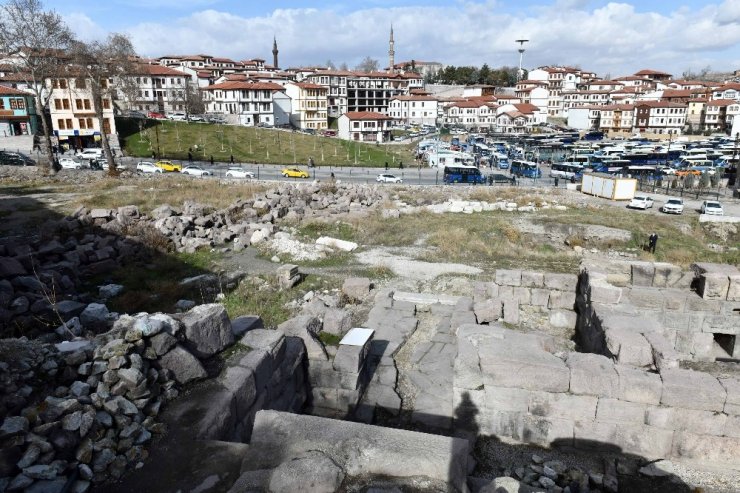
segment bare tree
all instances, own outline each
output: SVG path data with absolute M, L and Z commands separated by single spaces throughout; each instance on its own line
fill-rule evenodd
M 366 72 L 373 72 L 378 70 L 379 64 L 378 60 L 372 58 L 367 55 L 359 65 L 355 67 L 355 70 Z
M 75 61 L 83 75 L 89 84 L 95 113 L 100 125 L 102 144 L 110 175 L 116 175 L 117 171 L 111 151 L 109 141 L 104 122 L 103 111 L 112 101 L 116 94 L 117 85 L 121 81 L 129 78 L 131 74 L 135 72 L 136 56 L 133 46 L 127 36 L 115 33 L 109 35 L 105 41 L 95 41 L 88 43 L 76 42 L 72 49 Z
M 54 158 L 52 150 L 50 125 L 45 115 L 52 92 L 46 85 L 47 80 L 50 82 L 66 73 L 67 50 L 74 40 L 72 33 L 59 14 L 52 10 L 46 11 L 39 0 L 8 0 L 0 9 L 0 51 L 7 57 L 6 61 L 10 64 L 34 97 L 37 112 L 40 116 L 44 139 L 42 147 L 48 158 L 48 169 L 52 169 Z

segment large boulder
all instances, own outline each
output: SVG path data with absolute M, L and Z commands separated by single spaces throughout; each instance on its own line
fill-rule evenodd
M 175 380 L 182 385 L 198 379 L 205 378 L 207 374 L 200 361 L 184 348 L 177 344 L 173 349 L 163 355 L 159 362 L 162 368 L 168 369 L 173 372 Z
M 269 489 L 271 493 L 291 493 L 299 491 L 307 493 L 333 493 L 338 489 L 344 479 L 345 473 L 330 457 L 319 451 L 310 451 L 303 456 L 286 461 L 279 465 L 273 472 L 270 480 Z
M 229 318 L 223 305 L 219 304 L 206 304 L 197 306 L 184 314 L 178 317 L 183 325 L 185 338 L 188 346 L 192 353 L 199 358 L 210 357 L 234 343 L 234 337 Z

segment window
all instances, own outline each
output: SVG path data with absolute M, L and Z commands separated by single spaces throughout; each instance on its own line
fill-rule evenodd
M 78 78 L 75 80 L 75 84 L 76 88 L 81 89 L 83 89 L 87 87 L 86 80 L 85 78 Z
M 78 120 L 79 124 L 79 128 L 82 129 L 86 129 L 86 120 L 83 118 L 81 118 Z
M 110 109 L 110 100 L 106 99 L 103 99 L 103 109 Z
M 16 98 L 12 99 L 10 99 L 10 108 L 13 109 L 24 109 L 25 107 L 25 103 L 24 99 Z
M 78 110 L 82 110 L 83 108 L 83 106 L 82 99 L 76 99 L 75 102 L 75 108 Z
M 93 129 L 94 127 L 93 123 L 93 119 L 91 118 L 87 118 L 86 121 L 88 130 L 89 129 Z
M 67 89 L 68 86 L 67 81 L 66 79 L 59 79 L 59 88 L 62 89 Z
M 100 83 L 100 87 L 104 89 L 107 89 L 108 87 L 108 79 L 104 79 L 106 78 L 102 79 L 101 79 Z
M 107 118 L 103 120 L 103 132 L 107 133 L 105 134 L 110 134 L 111 132 L 111 128 L 109 118 L 108 120 Z
M 66 129 L 65 124 L 65 120 L 63 119 L 58 119 L 57 124 L 58 128 L 61 130 L 62 130 Z
M 58 110 L 62 109 L 62 100 L 57 98 L 57 99 L 54 100 L 54 106 L 56 110 Z
M 84 102 L 84 109 L 86 110 L 90 110 L 91 108 L 90 100 L 86 99 L 82 102 Z
M 66 124 L 66 128 L 69 129 L 73 129 L 73 120 L 71 119 L 67 119 L 65 120 Z

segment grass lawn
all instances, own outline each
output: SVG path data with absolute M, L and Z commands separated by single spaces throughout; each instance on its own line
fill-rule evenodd
M 280 164 L 295 163 L 306 164 L 311 156 L 317 166 L 350 166 L 383 167 L 386 161 L 392 165 L 399 162 L 413 163 L 412 144 L 397 145 L 393 144 L 375 145 L 342 140 L 335 137 L 325 137 L 281 130 L 217 124 L 145 120 L 148 127 L 139 127 L 128 121 L 117 122 L 127 155 L 151 158 L 152 152 L 159 152 L 164 159 L 187 160 L 189 149 L 192 149 L 193 158 L 197 160 L 209 160 L 212 156 L 214 161 L 229 162 L 232 154 L 236 162 L 250 162 Z

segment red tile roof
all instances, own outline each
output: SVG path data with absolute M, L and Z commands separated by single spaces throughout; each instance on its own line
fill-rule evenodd
M 139 64 L 133 72 L 138 75 L 142 75 L 169 76 L 169 75 L 181 77 L 187 75 L 182 72 L 169 67 L 156 64 Z
M 707 102 L 707 106 L 714 106 L 718 107 L 727 106 L 734 104 L 738 104 L 738 101 L 734 100 L 726 99 L 719 99 L 715 100 L 711 100 Z
M 365 111 L 361 111 L 359 112 L 347 112 L 342 116 L 346 116 L 349 120 L 391 120 L 392 118 L 382 113 Z
M 302 89 L 309 89 L 328 90 L 325 86 L 317 84 L 304 82 L 299 82 L 301 83 L 294 83 L 294 85 Z
M 228 81 L 208 86 L 203 88 L 203 90 L 262 90 L 281 91 L 285 89 L 278 84 L 266 82 L 231 81 Z
M 29 96 L 30 94 L 28 93 L 11 87 L 0 85 L 0 95 L 10 95 Z
M 662 76 L 669 76 L 673 75 L 665 72 L 664 72 L 648 69 L 644 69 L 635 73 L 634 75 L 639 76 L 661 75 Z

